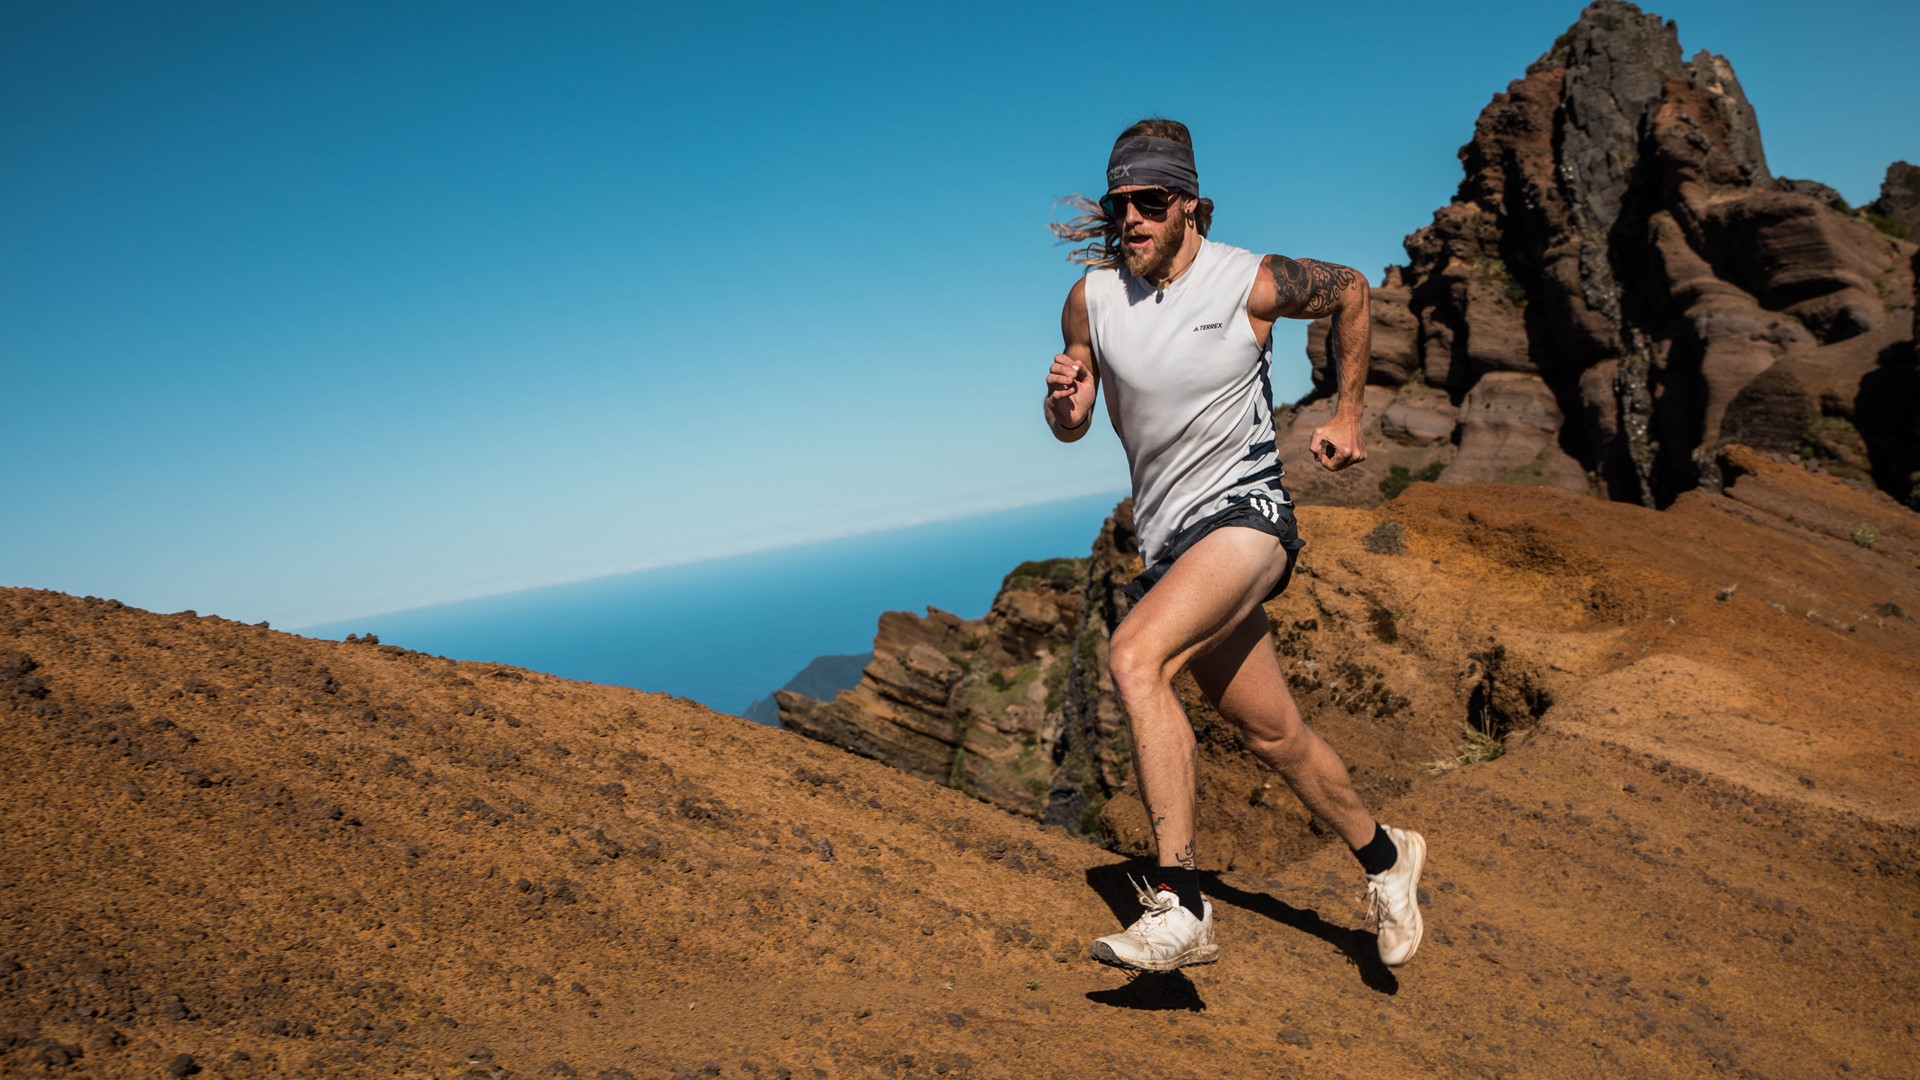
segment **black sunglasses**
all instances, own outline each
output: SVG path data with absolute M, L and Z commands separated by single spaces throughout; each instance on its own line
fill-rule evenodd
M 1109 193 L 1099 200 L 1100 209 L 1112 220 L 1118 220 L 1124 217 L 1129 202 L 1140 211 L 1143 216 L 1156 219 L 1166 215 L 1173 203 L 1181 195 L 1177 191 L 1164 188 L 1148 188 L 1143 190 L 1121 193 Z

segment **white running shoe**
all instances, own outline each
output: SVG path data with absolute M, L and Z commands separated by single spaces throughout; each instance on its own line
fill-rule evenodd
M 1182 906 L 1175 892 L 1151 887 L 1142 881 L 1135 880 L 1139 900 L 1148 910 L 1123 932 L 1098 939 L 1090 949 L 1094 959 L 1114 966 L 1141 971 L 1164 972 L 1186 966 L 1214 963 L 1219 950 L 1214 942 L 1211 904 L 1203 901 L 1204 918 L 1196 918 Z
M 1422 939 L 1423 921 L 1418 905 L 1418 885 L 1426 854 L 1426 846 L 1422 834 L 1389 826 L 1382 826 L 1395 844 L 1398 854 L 1395 865 L 1378 875 L 1368 875 L 1366 900 L 1370 918 L 1377 923 L 1377 945 L 1381 962 L 1390 967 L 1400 966 L 1412 958 Z

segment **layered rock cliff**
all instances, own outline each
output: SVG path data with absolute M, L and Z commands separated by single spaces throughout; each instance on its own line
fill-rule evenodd
M 1874 214 L 1856 213 L 1821 183 L 1775 178 L 1768 169 L 1756 117 L 1727 59 L 1704 51 L 1684 60 L 1675 25 L 1618 0 L 1599 0 L 1481 115 L 1460 156 L 1466 174 L 1454 200 L 1405 242 L 1409 263 L 1389 268 L 1373 296 L 1373 364 L 1367 410 L 1374 460 L 1334 477 L 1295 470 L 1300 496 L 1365 506 L 1417 475 L 1457 482 L 1539 484 L 1661 507 L 1695 486 L 1715 487 L 1714 453 L 1729 441 L 1802 457 L 1845 478 L 1873 484 L 1903 502 L 1920 506 L 1920 385 L 1914 366 L 1915 246 L 1898 220 L 1913 212 L 1913 172 L 1897 164 Z M 1330 411 L 1324 324 L 1309 337 L 1317 390 L 1292 414 L 1302 435 Z
M 1079 821 L 1086 811 L 1069 794 L 1056 806 L 1056 763 L 1089 743 L 1079 721 L 1102 708 L 1080 687 L 1103 663 L 1104 620 L 1090 598 L 1098 582 L 1111 576 L 1101 554 L 1092 559 L 1062 559 L 1025 564 L 1007 576 L 987 616 L 969 621 L 933 608 L 923 617 L 893 611 L 881 616 L 872 657 L 858 686 L 825 703 L 784 689 L 775 695 L 786 728 L 891 764 L 915 776 L 959 788 L 1026 816 Z M 1118 718 L 1111 715 L 1099 741 L 1109 756 L 1126 752 L 1111 745 Z M 1075 753 L 1075 765 L 1092 767 L 1094 775 L 1111 775 L 1117 764 L 1090 761 Z

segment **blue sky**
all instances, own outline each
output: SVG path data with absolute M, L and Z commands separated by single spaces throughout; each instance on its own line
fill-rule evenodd
M 0 446 L 11 484 L 0 522 L 0 582 L 295 626 L 1115 489 L 1126 477 L 1110 431 L 1063 448 L 1040 425 L 1041 376 L 1058 342 L 1058 306 L 1076 275 L 1044 230 L 1058 195 L 1097 189 L 1111 136 L 1140 115 L 1170 114 L 1192 125 L 1219 240 L 1348 263 L 1376 277 L 1460 181 L 1456 154 L 1480 109 L 1579 15 L 1578 3 L 1332 5 L 502 4 L 8 2 L 0 12 Z M 1872 199 L 1888 162 L 1920 157 L 1920 90 L 1907 74 L 1920 20 L 1913 4 L 1689 1 L 1649 6 L 1678 22 L 1683 48 L 1728 55 L 1758 111 L 1773 171 L 1828 182 L 1857 204 Z M 1307 385 L 1298 327 L 1279 345 L 1278 393 L 1296 397 Z

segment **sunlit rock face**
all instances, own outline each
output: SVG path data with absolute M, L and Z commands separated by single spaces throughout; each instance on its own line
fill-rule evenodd
M 1684 60 L 1676 26 L 1627 3 L 1600 0 L 1483 111 L 1460 155 L 1466 173 L 1455 199 L 1406 240 L 1408 265 L 1390 268 L 1373 296 L 1375 452 L 1359 473 L 1336 478 L 1296 467 L 1296 491 L 1306 500 L 1368 505 L 1389 495 L 1378 487 L 1394 468 L 1451 482 L 1501 482 L 1555 486 L 1658 507 L 1715 478 L 1714 455 L 1731 440 L 1794 456 L 1913 505 L 1920 460 L 1920 390 L 1914 374 L 1915 220 L 1920 219 L 1920 170 L 1897 162 L 1878 201 L 1858 212 L 1822 183 L 1774 177 L 1767 166 L 1758 121 L 1727 59 L 1703 51 Z M 1296 446 L 1324 416 L 1333 386 L 1322 324 L 1308 337 L 1316 390 L 1292 415 Z M 1455 412 L 1448 438 L 1434 439 L 1435 406 L 1400 407 L 1409 389 L 1443 391 Z

